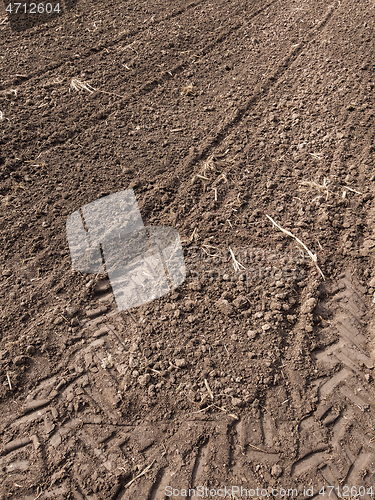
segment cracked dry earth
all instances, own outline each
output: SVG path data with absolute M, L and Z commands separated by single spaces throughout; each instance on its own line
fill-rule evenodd
M 296 488 L 299 498 L 308 498 L 305 487 L 319 500 L 321 487 L 335 486 L 329 498 L 371 498 L 375 485 L 374 294 L 375 290 L 374 47 L 374 0 L 261 1 L 227 0 L 102 2 L 82 0 L 48 22 L 18 30 L 14 19 L 7 20 L 4 3 L 0 8 L 0 208 L 1 212 L 0 473 L 0 499 L 164 500 L 172 487 L 176 498 L 185 498 L 188 488 L 234 486 L 264 490 Z M 86 203 L 130 187 L 134 190 L 145 225 L 173 226 L 180 234 L 188 272 L 185 282 L 171 294 L 126 312 L 117 310 L 107 275 L 88 275 L 72 270 L 65 228 L 67 217 Z M 324 278 L 300 243 L 274 225 L 267 216 L 301 240 L 314 255 Z M 84 85 L 71 87 L 74 77 Z

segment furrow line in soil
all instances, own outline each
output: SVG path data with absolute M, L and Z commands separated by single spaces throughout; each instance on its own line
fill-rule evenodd
M 343 107 L 337 120 L 341 125 L 341 133 L 343 137 L 338 146 L 334 151 L 332 157 L 330 172 L 332 176 L 337 175 L 346 162 L 351 157 L 358 157 L 360 161 L 368 156 L 369 152 L 374 141 L 375 132 L 373 127 L 368 126 L 372 116 L 371 111 L 369 113 L 365 111 L 371 107 L 367 104 L 369 91 L 371 80 L 371 75 L 366 79 L 362 78 L 361 88 L 357 98 L 359 102 L 365 102 L 364 109 L 354 109 L 354 103 Z M 362 134 L 360 134 L 359 130 L 362 130 Z
M 86 134 L 91 130 L 106 121 L 120 109 L 129 104 L 139 96 L 145 96 L 152 91 L 158 86 L 173 79 L 176 75 L 180 74 L 193 63 L 190 56 L 183 61 L 179 62 L 169 69 L 164 71 L 158 76 L 144 83 L 134 92 L 127 93 L 123 96 L 101 109 L 99 113 L 96 113 L 90 118 L 91 124 L 86 126 L 84 132 Z M 232 35 L 248 24 L 248 22 L 260 15 L 270 7 L 278 0 L 273 0 L 265 5 L 251 13 L 246 22 L 242 21 L 228 28 L 223 28 L 213 41 L 207 44 L 195 52 L 196 58 L 201 58 L 208 55 Z M 52 151 L 63 144 L 68 145 L 75 141 L 83 131 L 79 126 L 75 125 L 73 127 L 67 128 L 61 136 L 53 139 L 50 137 L 48 141 L 50 143 L 47 148 L 38 149 L 38 155 Z M 27 142 L 33 143 L 35 138 L 31 135 L 28 139 L 23 138 L 24 147 Z M 92 56 L 92 52 L 88 51 L 87 56 Z M 53 71 L 57 68 L 49 68 L 48 71 Z M 101 94 L 99 89 L 96 94 Z
M 208 157 L 213 147 L 217 148 L 229 133 L 236 127 L 241 124 L 242 121 L 251 108 L 267 95 L 270 90 L 275 87 L 282 76 L 288 71 L 295 62 L 302 51 L 324 27 L 329 21 L 335 11 L 334 7 L 329 7 L 322 21 L 314 28 L 312 33 L 306 37 L 305 41 L 298 45 L 298 47 L 293 48 L 290 52 L 271 74 L 265 83 L 259 84 L 252 95 L 243 106 L 235 110 L 233 114 L 227 119 L 225 125 L 220 125 L 214 135 L 210 137 L 194 156 L 186 160 L 185 167 L 187 170 Z
M 175 18 L 194 8 L 203 3 L 207 2 L 207 0 L 201 0 L 197 1 L 194 1 L 187 5 L 168 15 L 157 20 L 153 21 L 143 28 L 138 28 L 128 33 L 126 32 L 114 40 L 110 37 L 95 47 L 91 47 L 79 56 L 82 60 L 93 55 L 93 53 L 98 54 L 109 48 L 117 45 L 121 42 L 132 38 L 138 35 L 146 32 L 152 27 Z M 6 81 L 2 84 L 0 84 L 0 90 L 6 90 L 8 85 L 21 85 L 31 80 L 42 76 L 49 72 L 54 71 L 68 62 L 66 61 L 74 60 L 73 55 L 56 63 L 52 63 L 38 70 L 22 76 L 22 78 L 16 76 L 12 81 Z M 37 28 L 35 31 L 35 35 L 39 34 Z
M 188 173 L 191 168 L 207 159 L 214 149 L 219 149 L 221 145 L 231 133 L 241 126 L 249 111 L 258 104 L 267 101 L 269 93 L 277 86 L 279 82 L 290 70 L 296 62 L 300 60 L 299 55 L 314 41 L 316 37 L 328 23 L 336 10 L 330 6 L 326 12 L 325 16 L 306 38 L 304 42 L 300 43 L 297 47 L 293 48 L 289 53 L 266 80 L 258 85 L 249 99 L 240 107 L 233 112 L 228 113 L 228 118 L 224 118 L 224 125 L 220 124 L 213 135 L 208 133 L 208 139 L 203 140 L 203 146 L 192 148 L 192 152 L 185 157 L 184 168 L 184 177 L 186 176 L 188 180 L 181 182 L 179 188 L 179 192 L 185 192 L 182 188 L 183 185 L 188 192 L 192 190 L 191 183 L 191 177 Z M 254 146 L 250 145 L 244 148 L 243 153 L 244 154 Z M 168 204 L 164 211 L 170 210 L 170 205 Z
M 148 32 L 152 28 L 162 23 L 166 22 L 184 14 L 191 9 L 193 9 L 199 5 L 206 2 L 206 0 L 202 1 L 193 2 L 185 7 L 180 9 L 172 14 L 157 21 L 150 23 L 146 27 L 137 29 L 129 33 L 124 34 L 116 39 L 110 38 L 96 47 L 92 47 L 80 55 L 80 62 L 90 57 L 99 56 L 101 52 L 106 51 L 111 48 L 117 46 L 124 41 L 129 41 L 135 37 Z M 21 88 L 24 83 L 52 72 L 58 69 L 69 61 L 76 59 L 73 55 L 56 63 L 52 63 L 36 71 L 20 77 L 16 77 L 11 83 L 6 81 L 1 85 L 0 83 L 0 90 L 7 90 L 7 85 L 11 84 L 12 86 L 17 85 Z M 272 0 L 265 5 L 259 8 L 249 16 L 248 20 L 252 20 L 278 0 Z M 186 66 L 187 63 L 176 64 L 176 70 L 174 67 L 168 71 L 173 73 Z M 165 72 L 159 83 L 163 81 L 163 78 L 167 78 L 170 72 Z M 222 41 L 221 36 L 220 38 L 208 47 L 214 47 L 215 43 Z M 207 55 L 208 51 L 203 50 L 202 55 Z M 129 46 L 133 45 L 130 42 Z

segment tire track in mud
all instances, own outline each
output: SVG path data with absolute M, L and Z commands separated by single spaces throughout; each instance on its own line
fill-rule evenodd
M 291 478 L 298 479 L 313 475 L 319 469 L 324 483 L 332 485 L 339 484 L 352 486 L 357 484 L 370 485 L 368 475 L 363 477 L 366 466 L 375 462 L 375 446 L 371 445 L 368 435 L 363 427 L 363 422 L 367 422 L 368 430 L 374 427 L 370 413 L 375 406 L 375 392 L 363 374 L 363 367 L 372 369 L 375 363 L 368 353 L 368 340 L 362 332 L 366 323 L 365 318 L 367 310 L 364 299 L 365 289 L 357 284 L 350 273 L 346 272 L 339 279 L 338 284 L 327 291 L 328 297 L 322 304 L 328 311 L 332 308 L 336 310 L 328 326 L 318 333 L 322 337 L 334 328 L 340 340 L 323 349 L 312 352 L 316 365 L 320 370 L 331 372 L 333 374 L 319 378 L 318 401 L 313 417 L 308 417 L 306 431 L 310 433 L 317 424 L 328 430 L 328 439 L 322 439 L 321 443 L 317 443 L 315 449 L 299 457 L 291 468 Z M 355 449 L 351 450 L 352 443 L 355 443 Z
M 28 421 L 23 421 L 21 416 L 12 427 L 18 437 L 7 443 L 5 453 L 0 459 L 3 466 L 16 468 L 25 452 L 29 453 L 29 461 L 38 459 L 40 471 L 56 473 L 66 464 L 65 453 L 77 453 L 71 481 L 49 487 L 41 498 L 56 498 L 68 491 L 75 491 L 75 498 L 101 498 L 128 500 L 139 494 L 150 500 L 164 500 L 165 487 L 173 485 L 177 489 L 193 489 L 200 485 L 239 484 L 239 480 L 261 486 L 259 476 L 253 472 L 258 467 L 270 468 L 278 464 L 284 468 L 283 480 L 291 484 L 310 483 L 317 474 L 322 480 L 314 486 L 333 485 L 362 485 L 370 488 L 371 475 L 365 471 L 375 467 L 375 446 L 368 431 L 374 428 L 371 413 L 375 406 L 375 393 L 363 373 L 363 366 L 371 370 L 375 363 L 368 353 L 367 338 L 363 332 L 367 311 L 363 289 L 348 272 L 342 275 L 336 283 L 323 290 L 320 306 L 335 313 L 328 324 L 318 332 L 324 338 L 326 332 L 336 329 L 339 341 L 312 353 L 318 371 L 318 401 L 313 411 L 299 422 L 295 437 L 299 444 L 298 452 L 293 462 L 286 457 L 279 441 L 289 428 L 292 416 L 288 410 L 276 417 L 261 409 L 254 413 L 244 412 L 238 420 L 220 413 L 207 421 L 205 416 L 180 418 L 174 424 L 176 431 L 170 437 L 164 436 L 156 424 L 121 424 L 109 401 L 115 398 L 111 380 L 117 378 L 115 369 L 109 378 L 86 380 L 91 369 L 89 351 L 98 349 L 98 344 L 82 346 L 81 351 L 69 362 L 80 372 L 79 377 L 64 385 L 54 377 L 43 381 L 34 391 L 24 407 Z M 100 470 L 103 478 L 114 486 L 106 495 L 92 493 L 85 485 L 93 470 Z M 90 386 L 96 386 L 95 402 L 88 400 L 88 411 L 77 408 L 76 416 L 67 416 L 66 402 L 84 396 Z M 106 352 L 111 352 L 115 360 L 119 342 L 107 332 L 97 340 L 107 341 Z M 123 460 L 132 456 L 139 462 L 138 474 L 125 468 Z M 83 373 L 78 361 L 79 355 L 88 363 Z M 56 392 L 56 387 L 62 390 L 54 400 L 48 402 L 51 393 Z M 27 436 L 22 430 L 23 426 L 34 429 Z M 101 327 L 93 324 L 93 334 Z M 148 467 L 147 474 L 136 476 Z M 122 466 L 125 472 L 119 474 Z

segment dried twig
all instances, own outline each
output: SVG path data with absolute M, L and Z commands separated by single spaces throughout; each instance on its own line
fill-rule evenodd
M 207 410 L 212 407 L 217 406 L 214 404 L 210 404 L 212 405 L 209 405 L 203 408 L 202 409 L 195 412 L 193 413 L 198 413 L 203 412 Z
M 203 412 L 213 407 L 222 411 L 227 414 L 231 417 L 237 420 L 240 418 L 237 415 L 230 413 L 224 408 L 212 403 L 213 404 L 211 404 L 200 410 L 193 413 L 198 413 Z
M 212 401 L 214 398 L 213 394 L 208 383 L 207 379 L 204 379 L 204 382 L 207 390 L 211 398 Z
M 344 186 L 344 188 L 348 190 L 357 194 L 362 195 L 362 193 L 351 188 L 347 186 Z
M 155 462 L 155 459 L 154 459 L 151 464 L 150 464 L 139 474 L 129 482 L 125 485 L 125 488 L 129 487 L 129 486 L 139 478 L 143 476 L 152 466 Z
M 191 241 L 193 241 L 194 238 L 196 241 L 197 235 L 197 231 L 196 227 L 195 227 L 192 234 L 189 239 Z
M 269 215 L 265 214 L 268 219 L 280 230 L 284 233 L 296 240 L 306 251 L 324 280 L 325 280 L 325 277 L 321 270 L 317 264 L 317 258 L 316 254 L 312 253 L 303 242 L 289 231 L 286 230 L 276 223 Z
M 7 371 L 6 374 L 10 390 L 12 391 L 12 385 L 10 379 L 9 374 Z
M 123 348 L 126 348 L 126 346 L 125 344 L 115 330 L 108 324 L 106 324 L 107 328 L 109 328 L 109 329 L 114 336 L 115 334 L 115 336 Z
M 323 159 L 322 158 L 321 154 L 311 153 L 309 153 L 310 155 L 319 160 Z
M 261 449 L 249 443 L 248 444 L 249 446 L 261 452 L 265 453 L 269 453 L 270 452 Z
M 208 248 L 212 248 L 216 250 L 216 247 L 211 245 L 203 244 L 201 248 L 202 248 L 202 249 L 206 254 L 207 255 L 210 257 L 216 257 L 217 255 L 217 253 L 213 254 L 209 253 L 210 252 L 206 249 Z
M 43 490 L 40 490 L 39 485 L 37 491 L 38 493 L 34 500 L 40 499 L 38 498 L 41 496 L 43 492 Z

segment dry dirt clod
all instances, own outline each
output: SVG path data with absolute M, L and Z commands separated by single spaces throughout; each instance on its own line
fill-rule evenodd
M 69 305 L 71 306 L 67 306 L 65 310 L 66 314 L 69 318 L 71 318 L 78 313 L 80 308 L 76 305 Z
M 86 310 L 86 316 L 91 319 L 96 318 L 96 317 L 106 313 L 108 311 L 108 307 L 104 306 L 101 306 L 101 307 L 94 309 L 90 309 Z
M 312 312 L 317 304 L 317 299 L 313 297 L 311 297 L 304 302 L 301 307 L 301 314 L 308 314 Z
M 236 308 L 240 309 L 244 309 L 248 305 L 248 301 L 246 297 L 241 295 L 239 295 L 234 299 L 233 304 Z
M 26 349 L 26 353 L 29 355 L 33 355 L 34 354 L 36 350 L 34 346 L 32 345 L 28 345 Z
M 185 358 L 178 358 L 174 360 L 174 364 L 179 368 L 185 368 L 187 366 L 187 362 Z
M 151 377 L 149 373 L 147 373 L 138 377 L 138 382 L 141 387 L 145 387 L 151 379 Z
M 283 471 L 283 469 L 280 465 L 276 464 L 271 468 L 271 475 L 276 478 L 278 478 L 282 475 Z
M 241 398 L 233 397 L 232 400 L 232 405 L 236 407 L 239 407 L 243 405 L 243 400 Z
M 109 281 L 107 280 L 99 280 L 95 285 L 93 289 L 94 294 L 98 294 L 96 295 L 102 294 L 110 290 L 111 287 Z
M 219 310 L 221 313 L 227 316 L 234 314 L 234 309 L 233 305 L 228 302 L 228 300 L 224 299 L 219 299 L 215 304 L 215 305 Z
M 132 368 L 137 368 L 135 367 L 139 366 L 139 362 L 138 358 L 134 357 L 135 356 L 130 356 L 129 361 L 129 366 Z

